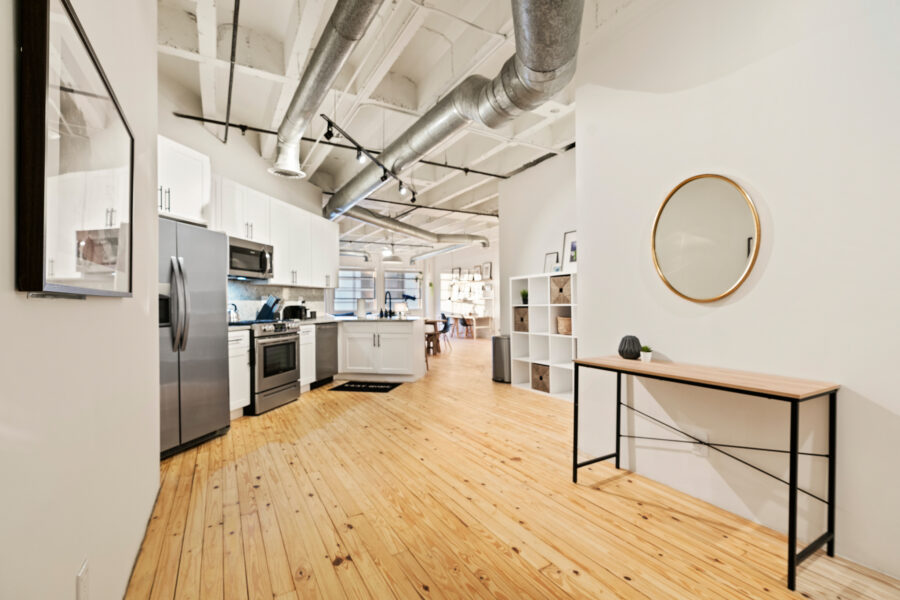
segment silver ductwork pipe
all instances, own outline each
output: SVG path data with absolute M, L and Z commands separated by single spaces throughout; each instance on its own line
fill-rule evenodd
M 388 169 L 398 173 L 435 149 L 438 145 L 474 120 L 492 129 L 523 113 L 538 107 L 567 85 L 574 76 L 584 0 L 512 0 L 516 53 L 507 61 L 493 80 L 474 74 L 464 80 L 386 148 L 379 158 Z M 381 167 L 371 163 L 333 194 L 323 212 L 325 217 L 333 219 L 345 213 L 362 199 L 383 186 Z
M 339 0 L 336 5 L 305 70 L 278 131 L 276 157 L 275 161 L 269 172 L 280 176 L 297 178 L 306 176 L 300 168 L 300 149 L 301 137 L 332 86 L 346 60 L 364 34 L 384 0 Z
M 480 244 L 484 247 L 490 246 L 488 238 L 482 236 L 467 234 L 440 234 L 425 230 L 392 218 L 383 216 L 362 207 L 355 206 L 345 212 L 345 216 L 385 229 L 434 243 L 446 243 L 471 245 Z
M 340 249 L 339 254 L 341 256 L 363 258 L 365 262 L 369 262 L 371 259 L 370 253 L 366 251 L 359 250 L 345 249 Z
M 466 244 L 459 244 L 431 251 L 430 251 L 415 255 L 410 258 L 410 263 L 411 265 L 418 261 L 427 259 L 436 256 L 456 251 L 468 247 Z

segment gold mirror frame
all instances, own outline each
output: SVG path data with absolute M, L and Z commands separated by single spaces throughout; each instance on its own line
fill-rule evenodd
M 758 213 L 754 204 L 749 196 L 741 186 L 730 178 L 716 174 L 701 174 L 686 179 L 680 183 L 669 193 L 656 213 L 651 234 L 651 253 L 655 269 L 661 279 L 670 290 L 677 295 L 687 300 L 698 303 L 708 303 L 720 300 L 735 292 L 746 280 L 753 268 L 758 256 L 760 244 L 760 223 Z M 688 296 L 676 289 L 665 276 L 658 262 L 656 250 L 656 235 L 661 216 L 668 203 L 681 188 L 691 182 L 703 178 L 714 178 L 728 183 L 740 192 L 749 207 L 754 220 L 755 238 L 752 256 L 741 276 L 730 288 L 720 295 L 710 298 L 699 299 Z

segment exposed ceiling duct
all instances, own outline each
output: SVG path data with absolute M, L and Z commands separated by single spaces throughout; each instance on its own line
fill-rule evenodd
M 353 257 L 362 258 L 365 262 L 369 262 L 371 259 L 370 253 L 366 251 L 360 250 L 356 250 L 340 248 L 339 252 L 340 256 Z
M 441 234 L 422 229 L 398 220 L 378 214 L 362 207 L 355 206 L 343 213 L 347 216 L 371 225 L 434 243 L 464 244 L 469 245 L 480 244 L 485 247 L 489 246 L 489 239 L 483 236 L 464 234 Z
M 455 245 L 435 250 L 428 251 L 411 257 L 410 260 L 410 264 L 413 264 L 418 261 L 427 259 L 436 256 L 456 251 L 468 247 L 465 243 Z
M 444 141 L 474 120 L 492 129 L 523 113 L 538 107 L 567 85 L 574 76 L 584 0 L 512 0 L 516 53 L 506 61 L 499 74 L 492 80 L 479 75 L 470 75 L 388 146 L 378 158 L 394 173 L 398 173 L 435 149 Z M 323 212 L 325 217 L 333 219 L 343 214 L 365 221 L 349 212 L 358 202 L 384 185 L 381 167 L 371 163 L 333 194 Z
M 311 119 L 327 95 L 345 62 L 367 30 L 384 0 L 340 0 L 336 5 L 305 70 L 278 131 L 276 160 L 269 171 L 274 174 L 286 177 L 306 177 L 300 167 L 300 148 L 301 138 Z

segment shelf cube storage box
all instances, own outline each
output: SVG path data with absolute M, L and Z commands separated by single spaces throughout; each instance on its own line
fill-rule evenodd
M 528 307 L 516 307 L 514 310 L 514 331 L 521 332 L 528 332 L 529 330 Z
M 538 363 L 532 363 L 531 368 L 531 385 L 532 389 L 550 394 L 550 368 L 546 365 Z
M 550 304 L 572 304 L 571 275 L 563 275 L 550 277 Z

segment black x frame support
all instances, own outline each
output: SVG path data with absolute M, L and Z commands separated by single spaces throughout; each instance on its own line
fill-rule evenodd
M 734 446 L 704 442 L 670 425 L 654 419 L 657 423 L 691 439 L 688 440 L 670 440 L 659 438 L 649 438 L 663 441 L 702 444 L 784 483 L 789 485 L 787 586 L 791 590 L 796 590 L 796 569 L 799 564 L 825 545 L 828 556 L 834 556 L 835 547 L 836 443 L 837 390 L 800 399 L 746 390 L 730 387 L 633 372 L 615 368 L 574 363 L 574 412 L 572 474 L 572 483 L 577 483 L 578 469 L 601 461 L 615 459 L 615 468 L 620 468 L 621 438 L 643 439 L 643 436 L 622 435 L 621 407 L 640 412 L 622 401 L 622 375 L 630 375 L 646 378 L 787 402 L 790 406 L 789 437 L 789 478 L 788 482 L 721 449 Z M 614 452 L 584 461 L 578 462 L 579 386 L 579 371 L 581 367 L 607 371 L 616 373 L 616 439 Z M 829 449 L 827 455 L 799 452 L 799 403 L 828 395 Z M 827 531 L 797 553 L 797 493 L 802 493 L 827 504 Z M 802 455 L 828 458 L 828 488 L 827 499 L 822 499 L 798 487 L 798 457 Z M 741 446 L 747 449 L 774 452 L 786 452 L 782 450 Z

